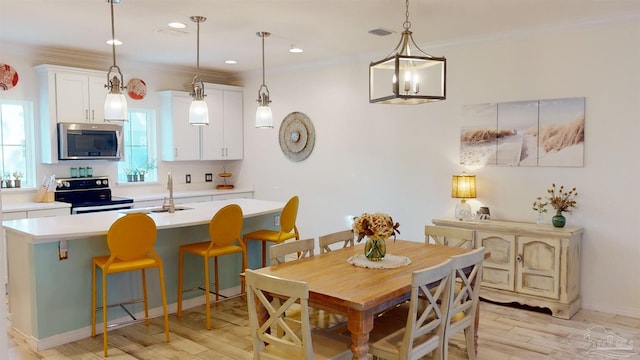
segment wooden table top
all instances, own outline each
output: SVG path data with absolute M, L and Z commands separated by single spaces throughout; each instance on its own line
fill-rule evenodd
M 401 301 L 403 296 L 410 293 L 412 272 L 440 264 L 453 256 L 465 253 L 470 250 L 401 240 L 389 240 L 386 247 L 388 254 L 410 257 L 411 261 L 409 265 L 391 269 L 380 269 L 362 268 L 350 264 L 346 261 L 351 256 L 364 253 L 364 242 L 353 247 L 333 251 L 322 255 L 318 254 L 308 258 L 267 267 L 256 270 L 261 273 L 292 280 L 309 282 L 310 303 L 331 304 L 330 308 L 342 308 L 345 313 L 349 308 L 358 311 L 375 311 Z

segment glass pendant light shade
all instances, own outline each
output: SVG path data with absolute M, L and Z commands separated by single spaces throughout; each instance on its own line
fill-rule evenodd
M 196 95 L 194 99 L 191 103 L 189 111 L 189 125 L 209 125 L 208 107 L 203 97 L 202 91 L 200 87 L 196 87 Z M 200 94 L 200 96 L 197 95 Z
M 268 105 L 265 106 L 259 105 L 256 112 L 256 128 L 273 128 L 273 117 L 271 109 Z
M 206 17 L 198 16 L 191 16 L 190 20 L 197 23 L 197 72 L 192 82 L 192 90 L 191 95 L 193 98 L 189 111 L 189 124 L 191 125 L 198 126 L 209 125 L 208 107 L 205 100 L 204 84 L 199 75 L 199 29 L 200 23 L 206 21 Z
M 442 57 L 434 57 L 421 50 L 415 43 L 410 30 L 411 24 L 409 20 L 408 0 L 406 0 L 406 20 L 403 25 L 404 29 L 400 41 L 394 50 L 383 59 L 370 64 L 369 103 L 402 104 L 417 104 L 442 100 L 446 99 L 446 59 Z
M 265 83 L 265 73 L 264 50 L 264 38 L 270 36 L 270 32 L 257 32 L 256 35 L 261 38 L 262 42 L 262 83 L 259 89 L 257 102 L 258 106 L 256 113 L 256 117 L 255 128 L 273 128 L 273 118 L 272 111 L 270 107 L 271 100 L 269 98 L 269 90 Z
M 107 75 L 107 83 L 105 86 L 108 90 L 104 106 L 104 121 L 128 121 L 128 112 L 127 101 L 122 91 L 126 88 L 124 85 L 124 79 L 121 70 L 116 64 L 115 37 L 114 14 L 113 6 L 114 2 L 119 2 L 119 0 L 109 0 L 111 12 L 112 44 L 113 65 L 109 69 Z
M 104 110 L 104 120 L 109 121 L 126 121 L 128 118 L 128 109 L 126 99 L 123 93 L 114 93 L 110 92 L 107 96 L 105 101 Z

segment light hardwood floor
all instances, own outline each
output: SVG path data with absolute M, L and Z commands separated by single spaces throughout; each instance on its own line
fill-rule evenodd
M 640 359 L 640 319 L 618 316 L 582 309 L 570 320 L 556 319 L 544 313 L 481 302 L 481 315 L 479 331 L 479 360 L 521 359 Z M 239 297 L 212 305 L 212 331 L 205 330 L 204 306 L 185 311 L 183 318 L 179 319 L 173 313 L 170 317 L 171 342 L 165 344 L 161 318 L 154 319 L 149 327 L 139 323 L 118 329 L 109 332 L 109 359 L 140 359 L 159 360 L 208 359 L 225 360 L 252 359 L 252 347 L 248 332 L 248 320 L 245 297 Z M 61 360 L 74 359 L 89 360 L 102 358 L 102 337 L 88 338 L 37 353 L 30 351 L 21 338 L 9 335 L 9 360 Z M 617 350 L 607 351 L 596 348 L 594 339 L 605 334 L 605 329 L 614 338 L 624 341 L 632 341 L 632 350 L 623 350 L 620 343 L 614 345 Z M 464 340 L 458 334 L 449 344 L 450 359 L 466 359 Z

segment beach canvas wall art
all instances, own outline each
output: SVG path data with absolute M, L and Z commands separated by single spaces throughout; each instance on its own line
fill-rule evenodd
M 568 98 L 566 99 L 537 100 L 467 105 L 463 106 L 461 115 L 462 121 L 460 137 L 460 164 L 470 167 L 477 167 L 486 165 L 509 166 L 559 166 L 578 167 L 583 166 L 585 109 L 585 98 Z

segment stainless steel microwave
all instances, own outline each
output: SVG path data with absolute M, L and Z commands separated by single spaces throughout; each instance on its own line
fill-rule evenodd
M 122 125 L 113 124 L 87 123 L 58 123 L 58 154 L 60 160 L 87 160 L 91 159 L 98 160 L 121 160 L 124 158 L 123 151 L 123 129 Z

